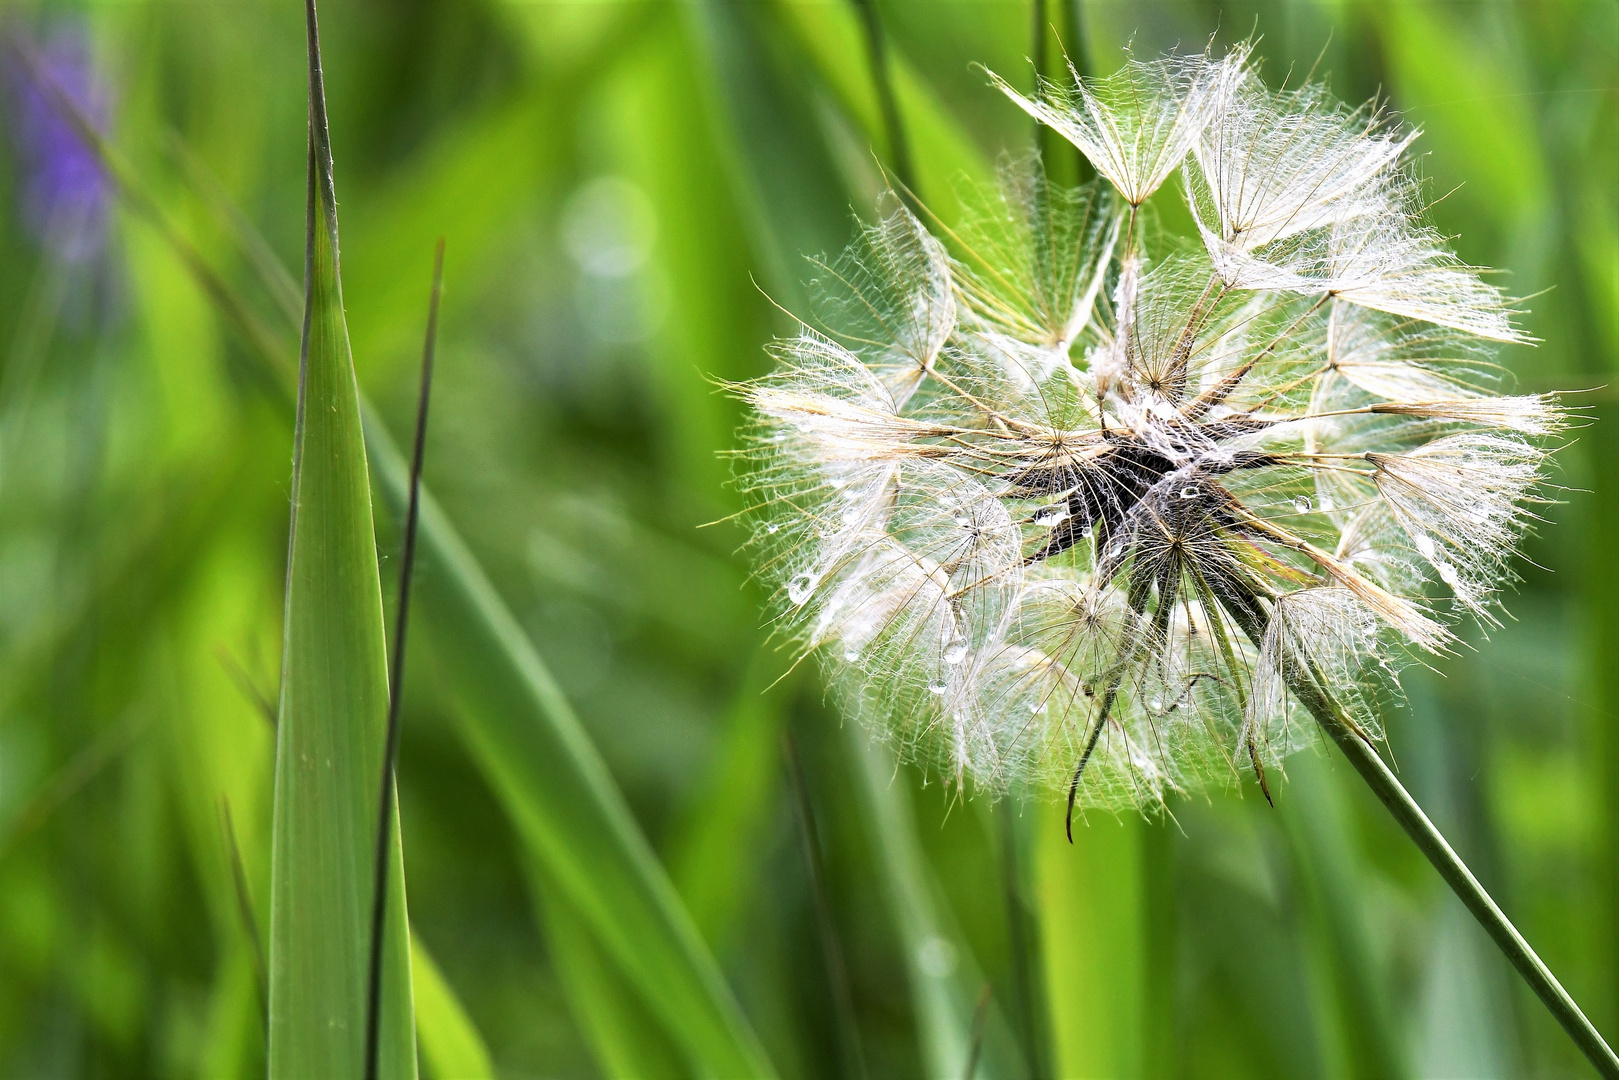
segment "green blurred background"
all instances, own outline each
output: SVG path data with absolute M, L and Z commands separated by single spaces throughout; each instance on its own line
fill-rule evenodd
M 869 64 L 868 18 L 880 28 L 916 189 L 948 221 L 953 180 L 1034 145 L 1035 132 L 974 64 L 1028 85 L 1039 17 L 1028 3 L 972 0 L 685 0 L 675 3 L 329 0 L 320 11 L 341 217 L 345 296 L 359 379 L 397 435 L 409 429 L 434 238 L 447 238 L 446 286 L 427 480 L 568 695 L 784 1078 L 842 1075 L 847 1069 L 780 732 L 794 734 L 825 860 L 825 895 L 845 960 L 860 1053 L 872 1078 L 934 1075 L 971 1045 L 975 1002 L 988 999 L 980 1076 L 1473 1077 L 1586 1075 L 1587 1066 L 1349 769 L 1325 751 L 1292 762 L 1273 810 L 1251 792 L 1179 798 L 1159 824 L 1094 815 L 1065 845 L 1060 807 L 964 800 L 876 753 L 830 709 L 811 664 L 762 693 L 794 659 L 768 642 L 735 527 L 727 461 L 739 409 L 714 383 L 762 373 L 766 340 L 789 330 L 810 253 L 839 250 L 897 162 Z M 275 699 L 288 525 L 291 411 L 160 231 L 116 197 L 12 50 L 0 58 L 0 1076 L 25 1078 L 262 1076 L 262 1012 L 249 918 L 267 926 L 272 730 L 258 698 Z M 1574 433 L 1504 626 L 1405 681 L 1410 704 L 1389 715 L 1390 749 L 1405 781 L 1603 1031 L 1619 1035 L 1619 105 L 1619 9 L 1609 0 L 1259 0 L 1228 4 L 1083 0 L 1077 52 L 1090 72 L 1111 71 L 1129 40 L 1140 55 L 1256 34 L 1269 81 L 1315 69 L 1351 102 L 1379 92 L 1416 126 L 1437 222 L 1469 262 L 1501 268 L 1541 345 L 1502 354 L 1525 390 L 1597 388 L 1574 399 L 1595 421 Z M 306 85 L 302 12 L 294 0 L 0 6 L 0 23 L 103 128 L 163 215 L 270 325 L 285 325 L 287 303 L 252 261 L 303 268 Z M 411 924 L 504 1078 L 627 1075 L 612 1040 L 636 1036 L 673 1077 L 688 1073 L 635 996 L 582 960 L 588 932 L 555 907 L 457 722 L 432 626 L 424 621 L 410 654 L 399 784 Z M 398 527 L 377 503 L 385 594 L 397 563 Z M 1052 0 L 1044 21 L 1074 46 L 1074 16 Z

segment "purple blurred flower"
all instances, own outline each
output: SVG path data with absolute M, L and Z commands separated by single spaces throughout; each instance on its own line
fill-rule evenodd
M 45 247 L 64 262 L 79 263 L 93 260 L 105 246 L 111 190 L 94 150 L 80 137 L 71 119 L 64 115 L 59 96 L 64 94 L 102 131 L 110 109 L 106 86 L 97 78 L 83 27 L 70 24 L 56 28 L 39 47 L 20 37 L 21 48 L 31 48 L 44 77 L 38 79 L 28 66 L 15 60 L 7 66 L 9 128 L 19 170 L 19 207 L 26 229 Z

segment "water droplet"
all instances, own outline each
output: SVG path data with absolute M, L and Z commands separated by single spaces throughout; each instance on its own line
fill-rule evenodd
M 953 665 L 961 663 L 967 655 L 967 645 L 965 641 L 958 639 L 947 644 L 943 653 L 943 658 L 946 663 Z
M 1434 558 L 1437 549 L 1431 537 L 1424 533 L 1419 533 L 1413 539 L 1416 547 L 1423 557 L 1430 560 Z
M 858 648 L 846 648 L 844 655 L 845 662 L 854 663 L 860 659 L 860 652 Z
M 964 527 L 968 526 L 971 522 L 969 517 L 962 515 L 958 515 L 953 518 L 956 525 Z
M 1459 574 L 1454 565 L 1446 561 L 1437 564 L 1437 571 L 1443 582 L 1458 592 L 1462 591 Z
M 947 687 L 941 683 L 939 684 L 929 685 L 927 688 L 928 692 L 935 695 L 942 696 L 947 692 Z
M 1036 513 L 1032 520 L 1036 526 L 1047 528 L 1053 527 L 1070 516 L 1069 510 L 1065 504 L 1043 508 Z
M 770 522 L 766 524 L 766 531 L 770 534 L 774 534 L 778 532 L 781 526 L 776 522 Z
M 1038 715 L 1046 712 L 1048 705 L 1048 701 L 1043 700 L 1030 704 L 1031 714 Z
M 1309 513 L 1314 509 L 1314 505 L 1312 501 L 1309 497 L 1300 495 L 1292 499 L 1293 507 L 1300 514 Z
M 1180 497 L 1184 499 L 1191 499 L 1197 497 L 1199 493 L 1199 489 L 1195 486 L 1185 486 L 1180 491 Z
M 796 606 L 803 604 L 813 592 L 820 579 L 815 575 L 810 573 L 803 573 L 792 578 L 788 583 L 787 587 L 788 597 L 791 603 Z

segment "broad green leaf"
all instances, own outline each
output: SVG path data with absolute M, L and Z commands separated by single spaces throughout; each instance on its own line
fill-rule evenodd
M 270 953 L 269 1072 L 272 1080 L 355 1077 L 363 1074 L 372 869 L 388 684 L 382 603 L 359 401 L 342 307 L 335 194 L 313 2 L 308 10 L 311 94 L 305 320 L 296 429 L 273 817 Z M 395 821 L 385 941 L 379 1076 L 413 1079 L 416 1069 L 402 857 Z
M 412 975 L 415 1013 L 421 1053 L 426 1061 L 426 1073 L 434 1080 L 494 1080 L 495 1072 L 490 1056 L 481 1036 L 420 937 L 413 932 L 411 936 Z
M 680 1047 L 695 1071 L 721 1076 L 771 1077 L 773 1068 L 600 757 L 538 655 L 426 488 L 421 495 L 419 609 L 454 703 L 464 738 L 527 848 Z M 396 512 L 402 514 L 407 482 L 405 464 L 380 423 L 367 422 L 368 442 L 383 492 Z

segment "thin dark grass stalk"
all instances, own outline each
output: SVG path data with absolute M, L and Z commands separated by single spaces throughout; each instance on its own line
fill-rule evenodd
M 818 937 L 832 997 L 844 1074 L 856 1080 L 864 1080 L 867 1073 L 843 955 L 831 910 L 818 832 L 799 753 L 791 732 L 784 730 L 782 736 L 783 751 L 787 761 L 804 859 L 809 873 Z
M 992 998 L 992 985 L 987 979 L 981 987 L 972 1022 L 967 1060 L 963 1074 L 963 1080 L 973 1080 L 977 1070 L 983 1047 L 987 1019 Z
M 872 80 L 883 119 L 891 166 L 901 188 L 908 195 L 915 190 L 915 176 L 909 148 L 909 142 L 899 107 L 890 69 L 887 39 L 874 0 L 852 0 L 861 17 Z
M 268 963 L 250 885 L 245 869 L 228 797 L 221 795 L 219 804 L 222 830 L 227 849 L 238 912 L 251 949 L 254 967 L 256 989 L 259 999 L 261 1020 L 268 1039 Z
M 389 682 L 389 708 L 379 794 L 379 811 L 375 852 L 366 1015 L 365 1080 L 376 1080 L 379 1052 L 383 949 L 391 828 L 394 813 L 395 771 L 400 738 L 403 679 L 420 500 L 420 483 L 424 456 L 442 280 L 444 242 L 441 237 L 436 247 L 413 448 L 406 519 L 404 524 L 394 647 Z

